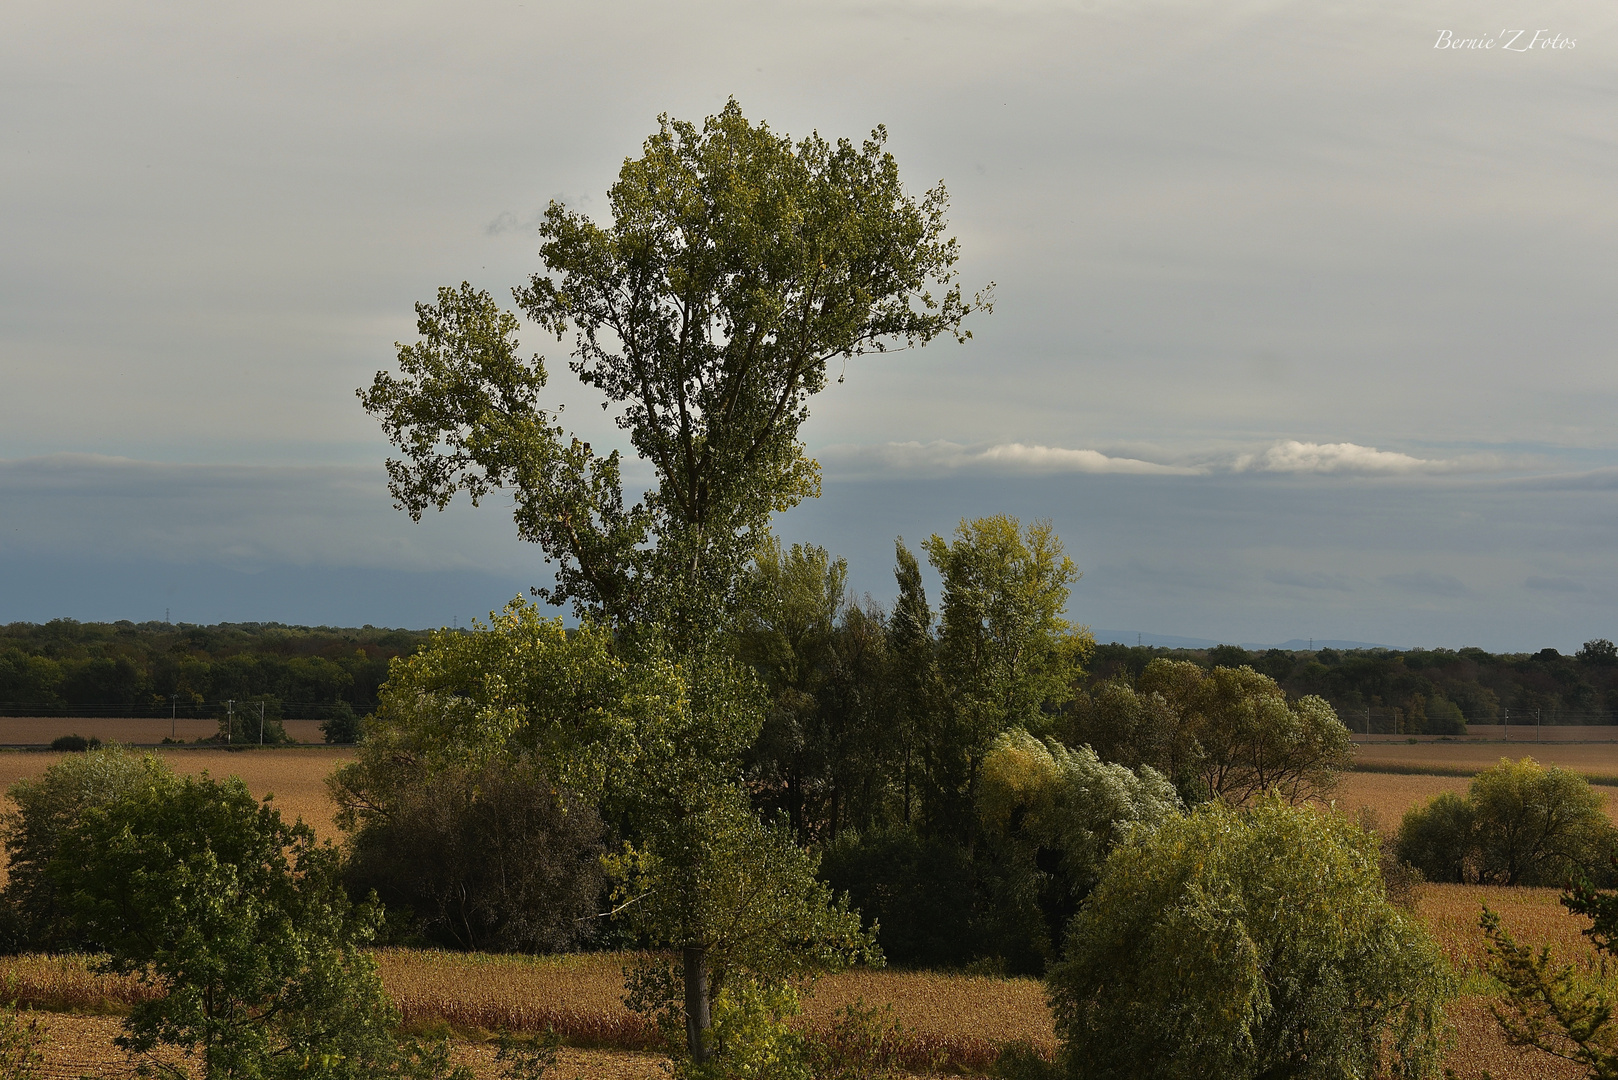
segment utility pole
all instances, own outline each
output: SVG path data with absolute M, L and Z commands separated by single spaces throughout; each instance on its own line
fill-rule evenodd
M 1503 728 L 1505 741 L 1509 742 L 1509 728 L 1510 716 L 1509 705 L 1504 708 L 1504 721 Z
M 171 694 L 171 739 L 176 737 L 177 729 L 177 694 Z
M 227 745 L 231 742 L 232 731 L 233 727 L 233 699 L 227 699 Z
M 1366 708 L 1366 733 L 1368 737 L 1371 733 L 1371 710 L 1368 705 Z
M 261 700 L 259 703 L 260 720 L 259 731 L 259 746 L 262 747 L 264 735 L 265 713 L 265 703 Z
M 1535 713 L 1536 717 L 1536 731 L 1535 740 L 1536 744 L 1540 741 L 1541 709 L 1542 708 L 1536 707 Z

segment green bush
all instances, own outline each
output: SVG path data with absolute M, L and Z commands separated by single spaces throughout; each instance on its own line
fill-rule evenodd
M 347 702 L 343 701 L 329 707 L 327 711 L 327 718 L 321 722 L 320 727 L 327 744 L 356 744 L 363 735 L 362 719 Z
M 1391 904 L 1384 893 L 1376 839 L 1337 815 L 1267 800 L 1242 813 L 1216 801 L 1116 847 L 1097 887 L 1069 930 L 1066 957 L 1047 977 L 1062 1051 L 1070 1076 L 1092 1080 L 1156 1077 L 1255 1078 L 1260 1077 L 1437 1076 L 1446 1033 L 1441 1006 L 1455 987 L 1440 950 L 1412 916 Z
M 149 1054 L 162 1044 L 200 1053 L 207 1077 L 264 1080 L 360 1080 L 408 1076 L 420 1080 L 450 1072 L 445 1052 L 397 1043 L 398 1015 L 383 992 L 374 962 L 365 950 L 376 915 L 349 905 L 338 878 L 339 853 L 301 822 L 289 826 L 269 804 L 257 802 L 240 781 L 162 777 L 101 806 L 88 808 L 62 836 L 47 871 L 79 938 L 102 951 L 101 972 L 134 976 L 162 995 L 137 1005 L 125 1020 L 118 1044 L 134 1054 Z
M 1601 809 L 1604 799 L 1583 776 L 1554 767 L 1547 768 L 1526 757 L 1515 763 L 1506 759 L 1475 777 L 1464 799 L 1449 792 L 1404 814 L 1396 844 L 1399 858 L 1420 869 L 1428 881 L 1560 886 L 1580 877 L 1603 883 L 1613 878 L 1612 859 L 1618 851 L 1618 834 Z
M 86 737 L 76 734 L 69 734 L 55 738 L 49 746 L 52 751 L 82 753 L 101 747 L 101 739 L 94 737 Z
M 19 780 L 7 792 L 17 808 L 0 820 L 9 862 L 9 877 L 3 894 L 13 950 L 53 951 L 73 945 L 61 924 L 56 889 L 47 872 L 64 832 L 74 826 L 85 812 L 142 789 L 167 782 L 170 776 L 167 764 L 153 754 L 137 754 L 115 745 L 62 759 L 49 767 L 39 778 Z

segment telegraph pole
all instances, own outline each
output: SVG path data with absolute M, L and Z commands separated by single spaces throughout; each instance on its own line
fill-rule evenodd
M 227 745 L 231 742 L 233 723 L 233 699 L 227 699 Z
M 262 747 L 264 736 L 265 710 L 265 703 L 261 700 L 259 703 L 260 720 L 259 735 L 259 746 Z

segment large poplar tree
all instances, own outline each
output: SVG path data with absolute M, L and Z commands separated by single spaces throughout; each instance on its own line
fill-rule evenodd
M 763 719 L 763 696 L 737 687 L 715 639 L 772 516 L 819 492 L 819 471 L 797 434 L 833 360 L 926 343 L 946 333 L 965 341 L 964 318 L 989 306 L 985 295 L 965 296 L 955 280 L 956 242 L 945 235 L 946 194 L 941 184 L 916 197 L 906 193 L 880 127 L 864 143 L 789 138 L 746 120 L 734 100 L 700 127 L 663 116 L 639 157 L 626 160 L 608 197 L 611 220 L 598 223 L 553 201 L 539 230 L 543 268 L 513 294 L 522 311 L 544 331 L 571 342 L 570 369 L 602 402 L 654 479 L 638 500 L 625 491 L 619 450 L 603 451 L 563 430 L 560 406 L 542 402 L 548 377 L 542 357 L 521 355 L 518 317 L 472 285 L 440 289 L 435 302 L 417 305 L 419 341 L 398 347 L 398 372 L 380 372 L 360 398 L 401 453 L 387 465 L 396 504 L 416 518 L 464 490 L 475 504 L 496 488 L 511 494 L 519 535 L 540 545 L 556 574 L 544 597 L 614 631 L 616 647 L 648 664 L 672 663 L 686 672 L 690 715 L 724 730 L 724 739 L 684 739 L 645 779 L 648 805 L 660 810 L 629 860 L 637 924 L 683 950 L 689 1047 L 698 1066 L 709 1059 L 708 961 L 729 957 L 758 976 L 859 953 L 859 928 L 826 908 L 806 855 L 789 856 L 754 817 L 738 818 L 742 753 Z M 715 921 L 698 883 L 732 880 L 794 895 L 773 905 L 789 924 L 763 923 L 775 946 Z M 722 761 L 710 749 L 720 743 L 733 749 Z M 744 712 L 750 734 L 735 739 Z
M 549 600 L 623 625 L 652 620 L 682 638 L 713 628 L 713 604 L 726 601 L 773 514 L 819 492 L 819 470 L 798 437 L 811 397 L 825 388 L 830 360 L 923 344 L 945 333 L 966 340 L 965 317 L 989 306 L 985 295 L 966 297 L 956 281 L 957 242 L 945 236 L 946 193 L 941 183 L 918 198 L 906 193 L 880 127 L 861 145 L 813 136 L 797 141 L 746 120 L 734 100 L 701 127 L 663 117 L 640 157 L 626 160 L 609 194 L 610 222 L 598 223 L 553 201 L 539 230 L 544 268 L 513 293 L 522 310 L 545 331 L 572 342 L 570 370 L 597 393 L 656 480 L 637 502 L 625 496 L 619 450 L 603 451 L 564 433 L 556 408 L 540 403 L 548 375 L 542 357 L 520 355 L 517 316 L 471 285 L 440 289 L 435 303 L 417 305 L 419 342 L 398 347 L 399 373 L 380 372 L 360 398 L 404 456 L 387 462 L 396 504 L 416 517 L 464 490 L 475 503 L 496 487 L 511 492 L 519 535 L 540 545 L 557 570 Z

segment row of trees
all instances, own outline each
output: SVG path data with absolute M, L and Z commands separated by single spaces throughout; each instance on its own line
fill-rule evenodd
M 350 629 L 288 627 L 275 624 L 223 624 L 205 627 L 162 623 L 83 623 L 58 619 L 46 624 L 13 624 L 0 628 L 0 707 L 29 712 L 72 712 L 75 706 L 118 707 L 126 714 L 223 715 L 223 701 L 264 701 L 284 715 L 323 719 L 322 708 L 339 703 L 361 712 L 374 708 L 391 659 L 414 651 L 427 638 L 425 633 L 372 628 Z
M 1098 647 L 1092 676 L 1104 680 L 1120 670 L 1138 674 L 1151 660 L 1166 655 L 1194 660 L 1212 666 L 1250 666 L 1278 681 L 1291 695 L 1321 695 L 1360 731 L 1367 722 L 1371 731 L 1416 734 L 1462 734 L 1465 723 L 1568 724 L 1618 722 L 1618 648 L 1604 638 L 1586 642 L 1572 657 L 1547 648 L 1535 653 L 1492 654 L 1476 648 L 1396 651 L 1382 649 L 1294 651 L 1275 649 L 1254 653 L 1229 644 L 1198 652 L 1106 645 Z

